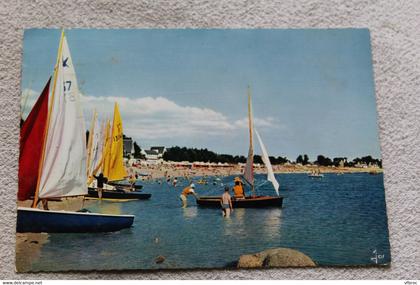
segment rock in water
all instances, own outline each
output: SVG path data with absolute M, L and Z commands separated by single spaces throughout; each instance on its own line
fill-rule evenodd
M 263 251 L 259 253 L 247 255 L 242 255 L 239 259 L 237 267 L 240 268 L 248 268 L 271 267 L 315 267 L 316 265 L 314 261 L 311 258 L 299 251 L 287 248 L 276 248 Z
M 163 263 L 164 262 L 166 258 L 163 256 L 159 256 L 155 258 L 155 263 L 158 264 Z

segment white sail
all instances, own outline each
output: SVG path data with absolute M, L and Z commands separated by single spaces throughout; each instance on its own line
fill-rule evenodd
M 89 173 L 90 175 L 95 174 L 98 172 L 100 163 L 101 163 L 101 159 L 103 146 L 104 134 L 104 124 L 99 122 L 95 124 L 95 127 L 93 131 L 92 143 L 91 158 L 90 168 Z
M 267 151 L 257 130 L 255 129 L 254 129 L 258 139 L 262 153 L 262 159 L 267 169 L 267 180 L 271 182 L 277 194 L 278 196 L 279 194 L 279 184 L 274 175 L 274 174 L 271 163 L 269 159 Z
M 44 156 L 40 179 L 39 194 L 39 198 L 74 196 L 87 194 L 86 147 L 86 139 L 84 121 L 82 110 L 80 103 L 80 97 L 74 68 L 67 42 L 63 32 L 61 39 L 54 79 L 52 94 L 50 97 L 49 116 L 49 120 L 44 152 Z

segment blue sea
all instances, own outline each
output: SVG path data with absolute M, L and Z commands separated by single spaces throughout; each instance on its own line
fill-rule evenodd
M 81 234 L 50 234 L 47 242 L 41 249 L 40 257 L 32 266 L 33 271 L 136 269 L 214 268 L 220 268 L 234 265 L 240 255 L 259 252 L 269 248 L 284 247 L 298 250 L 309 256 L 319 265 L 364 265 L 387 264 L 391 261 L 383 181 L 383 175 L 370 175 L 366 173 L 355 174 L 325 174 L 322 179 L 310 178 L 305 174 L 280 174 L 276 175 L 280 185 L 280 193 L 284 197 L 283 208 L 251 209 L 235 209 L 229 220 L 222 217 L 221 209 L 199 208 L 192 196 L 188 198 L 188 209 L 181 208 L 180 193 L 187 182 L 181 179 L 176 188 L 163 182 L 144 182 L 144 192 L 153 194 L 150 200 L 119 203 L 104 201 L 96 201 L 87 208 L 93 212 L 116 214 L 136 214 L 135 220 L 132 228 L 113 233 Z M 197 185 L 197 195 L 220 195 L 223 191 L 223 185 L 233 186 L 233 177 L 224 177 L 213 186 L 214 178 L 209 177 L 209 185 Z M 276 195 L 271 185 L 265 181 L 265 175 L 256 175 L 257 194 Z M 154 261 L 159 256 L 165 257 L 165 262 L 158 264 Z

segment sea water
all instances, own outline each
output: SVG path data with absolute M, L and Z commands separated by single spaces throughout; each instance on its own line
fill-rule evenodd
M 112 233 L 78 234 L 50 234 L 47 242 L 41 249 L 40 258 L 33 264 L 32 271 L 80 270 L 190 268 L 217 268 L 233 266 L 241 255 L 259 252 L 271 248 L 284 247 L 298 250 L 309 256 L 319 265 L 365 265 L 386 264 L 390 262 L 390 253 L 383 181 L 383 175 L 370 175 L 365 173 L 353 174 L 324 174 L 323 178 L 311 178 L 304 174 L 280 174 L 276 175 L 280 185 L 280 193 L 284 198 L 282 208 L 250 209 L 235 209 L 230 218 L 223 218 L 221 209 L 198 207 L 192 196 L 188 196 L 188 208 L 181 208 L 180 193 L 188 183 L 181 178 L 176 188 L 163 181 L 144 182 L 143 192 L 152 194 L 152 199 L 120 203 L 104 201 L 96 201 L 88 207 L 93 212 L 113 214 L 132 214 L 136 216 L 132 228 Z M 207 177 L 208 185 L 200 185 L 196 183 L 196 194 L 201 195 L 222 195 L 224 186 L 233 186 L 233 177 L 222 177 L 220 182 L 212 177 Z M 261 195 L 276 195 L 271 184 L 266 182 L 264 175 L 256 175 L 257 192 Z M 155 263 L 158 256 L 166 258 L 162 263 Z

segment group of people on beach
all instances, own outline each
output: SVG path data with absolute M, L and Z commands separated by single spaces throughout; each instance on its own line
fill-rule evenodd
M 222 210 L 223 217 L 229 217 L 232 212 L 233 212 L 232 197 L 230 194 L 230 188 L 227 186 L 225 186 L 223 195 L 221 196 L 221 200 L 220 202 Z M 179 197 L 182 203 L 182 208 L 187 208 L 187 196 L 191 195 L 198 199 L 198 197 L 195 191 L 195 184 L 191 183 L 189 186 L 185 187 Z M 244 199 L 245 197 L 244 189 L 242 180 L 237 176 L 234 181 L 233 191 L 234 195 L 233 199 Z

